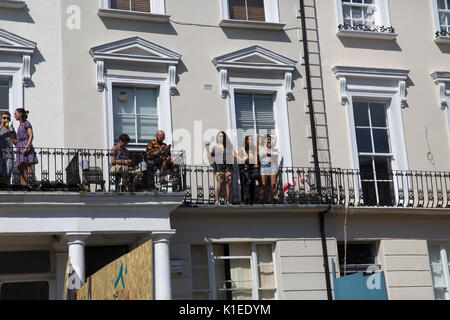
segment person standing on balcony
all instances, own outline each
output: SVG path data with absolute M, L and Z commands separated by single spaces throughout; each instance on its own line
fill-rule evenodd
M 18 167 L 20 182 L 21 185 L 26 185 L 31 186 L 32 181 L 33 177 L 32 166 L 38 163 L 36 153 L 33 147 L 32 142 L 34 138 L 32 127 L 29 121 L 27 120 L 29 112 L 22 108 L 15 109 L 14 115 L 15 119 L 20 122 L 19 127 L 17 131 L 17 138 L 16 145 L 17 149 L 16 162 L 16 166 Z M 25 177 L 25 172 L 27 173 L 27 177 Z
M 128 156 L 128 151 L 126 147 L 130 141 L 130 137 L 126 134 L 121 134 L 118 139 L 118 144 L 112 147 L 111 152 L 111 164 L 113 165 L 110 171 L 111 175 L 115 177 L 116 185 L 117 190 L 118 180 L 121 176 L 124 188 L 127 193 L 129 190 L 129 167 L 132 163 L 132 161 Z
M 269 181 L 271 190 L 269 194 L 268 202 L 274 202 L 278 201 L 277 183 L 279 154 L 278 150 L 275 148 L 276 142 L 276 136 L 268 134 L 264 137 L 262 146 L 259 149 L 259 156 L 261 163 L 261 184 L 262 184 L 260 196 L 264 202 L 265 196 L 265 189 Z
M 256 187 L 258 183 L 257 176 L 257 172 L 259 167 L 258 162 L 258 143 L 256 146 L 254 143 L 254 136 L 245 136 L 244 141 L 244 146 L 240 148 L 238 153 L 241 185 L 241 198 L 245 204 L 254 203 L 255 201 Z
M 13 142 L 17 139 L 16 133 L 14 129 L 11 124 L 11 114 L 7 111 L 1 112 L 0 138 L 0 166 L 1 174 L 4 179 L 2 182 L 8 185 L 11 184 L 11 178 L 13 166 Z
M 224 131 L 220 131 L 217 135 L 215 145 L 211 146 L 209 142 L 205 144 L 209 161 L 212 165 L 217 182 L 215 193 L 215 204 L 220 205 L 220 194 L 224 184 L 226 187 L 226 194 L 225 203 L 230 206 L 230 200 L 232 184 L 232 177 L 234 160 L 239 158 L 237 154 L 236 154 L 230 141 Z
M 165 136 L 165 132 L 162 130 L 158 130 L 155 136 L 155 139 L 149 142 L 147 146 L 147 159 L 150 165 L 155 169 L 160 169 L 160 181 L 163 181 L 166 170 L 171 169 L 171 175 L 170 179 L 173 180 L 173 177 L 175 165 L 172 160 L 170 151 L 171 145 L 164 144 Z

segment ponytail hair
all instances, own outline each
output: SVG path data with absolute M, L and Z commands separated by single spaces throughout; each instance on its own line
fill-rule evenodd
M 28 119 L 28 115 L 29 111 L 27 111 L 23 108 L 19 108 L 15 110 L 17 111 L 21 114 L 21 118 L 22 122 L 27 120 Z

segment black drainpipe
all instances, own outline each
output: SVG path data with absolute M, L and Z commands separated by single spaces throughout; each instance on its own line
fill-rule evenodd
M 312 140 L 315 175 L 316 186 L 318 194 L 321 195 L 322 191 L 320 169 L 318 156 L 317 145 L 316 127 L 315 123 L 311 81 L 308 43 L 306 26 L 305 7 L 304 0 L 300 0 L 300 11 L 301 19 L 302 37 L 304 58 L 308 99 L 308 104 L 310 119 L 311 134 Z M 324 266 L 328 300 L 332 300 L 332 291 L 331 284 L 326 240 L 325 227 L 325 213 L 330 212 L 331 206 L 325 211 L 319 212 L 319 217 L 320 231 L 322 243 Z

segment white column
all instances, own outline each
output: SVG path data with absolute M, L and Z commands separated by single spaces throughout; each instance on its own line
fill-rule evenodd
M 169 247 L 170 243 L 169 238 L 176 232 L 173 230 L 165 232 L 152 232 L 154 248 L 154 276 L 155 296 L 155 300 L 171 300 L 172 298 L 171 282 L 170 265 L 170 249 Z
M 55 248 L 56 262 L 56 296 L 56 300 L 62 300 L 63 296 L 63 292 L 65 276 L 67 259 L 68 259 L 68 255 L 67 248 L 63 249 L 57 248 Z
M 81 281 L 80 288 L 84 284 L 85 280 L 85 240 L 89 237 L 90 233 L 88 232 L 72 232 L 66 233 L 66 237 L 68 240 L 68 254 L 72 266 Z

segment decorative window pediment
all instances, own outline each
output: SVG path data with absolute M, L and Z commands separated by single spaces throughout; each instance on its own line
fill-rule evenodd
M 221 91 L 224 98 L 228 96 L 228 71 L 233 69 L 248 70 L 276 71 L 285 73 L 285 83 L 288 97 L 292 95 L 292 74 L 295 68 L 297 61 L 291 59 L 257 45 L 247 48 L 223 55 L 213 59 L 214 64 L 221 74 Z
M 135 63 L 143 63 L 164 65 L 168 67 L 171 94 L 174 93 L 176 88 L 175 80 L 176 74 L 176 66 L 179 62 L 181 58 L 179 54 L 139 37 L 133 37 L 95 47 L 90 50 L 90 53 L 97 65 L 97 81 L 98 91 L 103 92 L 105 85 L 105 62 L 123 62 L 132 64 Z
M 358 67 L 340 66 L 336 66 L 332 69 L 339 81 L 340 89 L 340 99 L 342 105 L 346 105 L 348 101 L 348 90 L 364 92 L 373 90 L 381 94 L 386 92 L 399 94 L 401 106 L 403 108 L 407 107 L 406 88 L 406 79 L 408 78 L 409 70 L 376 68 Z
M 443 109 L 449 108 L 450 94 L 450 72 L 445 72 L 437 71 L 439 72 L 435 72 L 431 75 L 433 79 L 438 87 L 438 91 L 440 106 Z
M 24 86 L 28 86 L 28 85 L 31 80 L 31 56 L 34 52 L 36 48 L 37 44 L 34 42 L 26 39 L 2 29 L 0 29 L 0 53 L 9 54 L 19 56 L 22 58 L 22 78 Z

